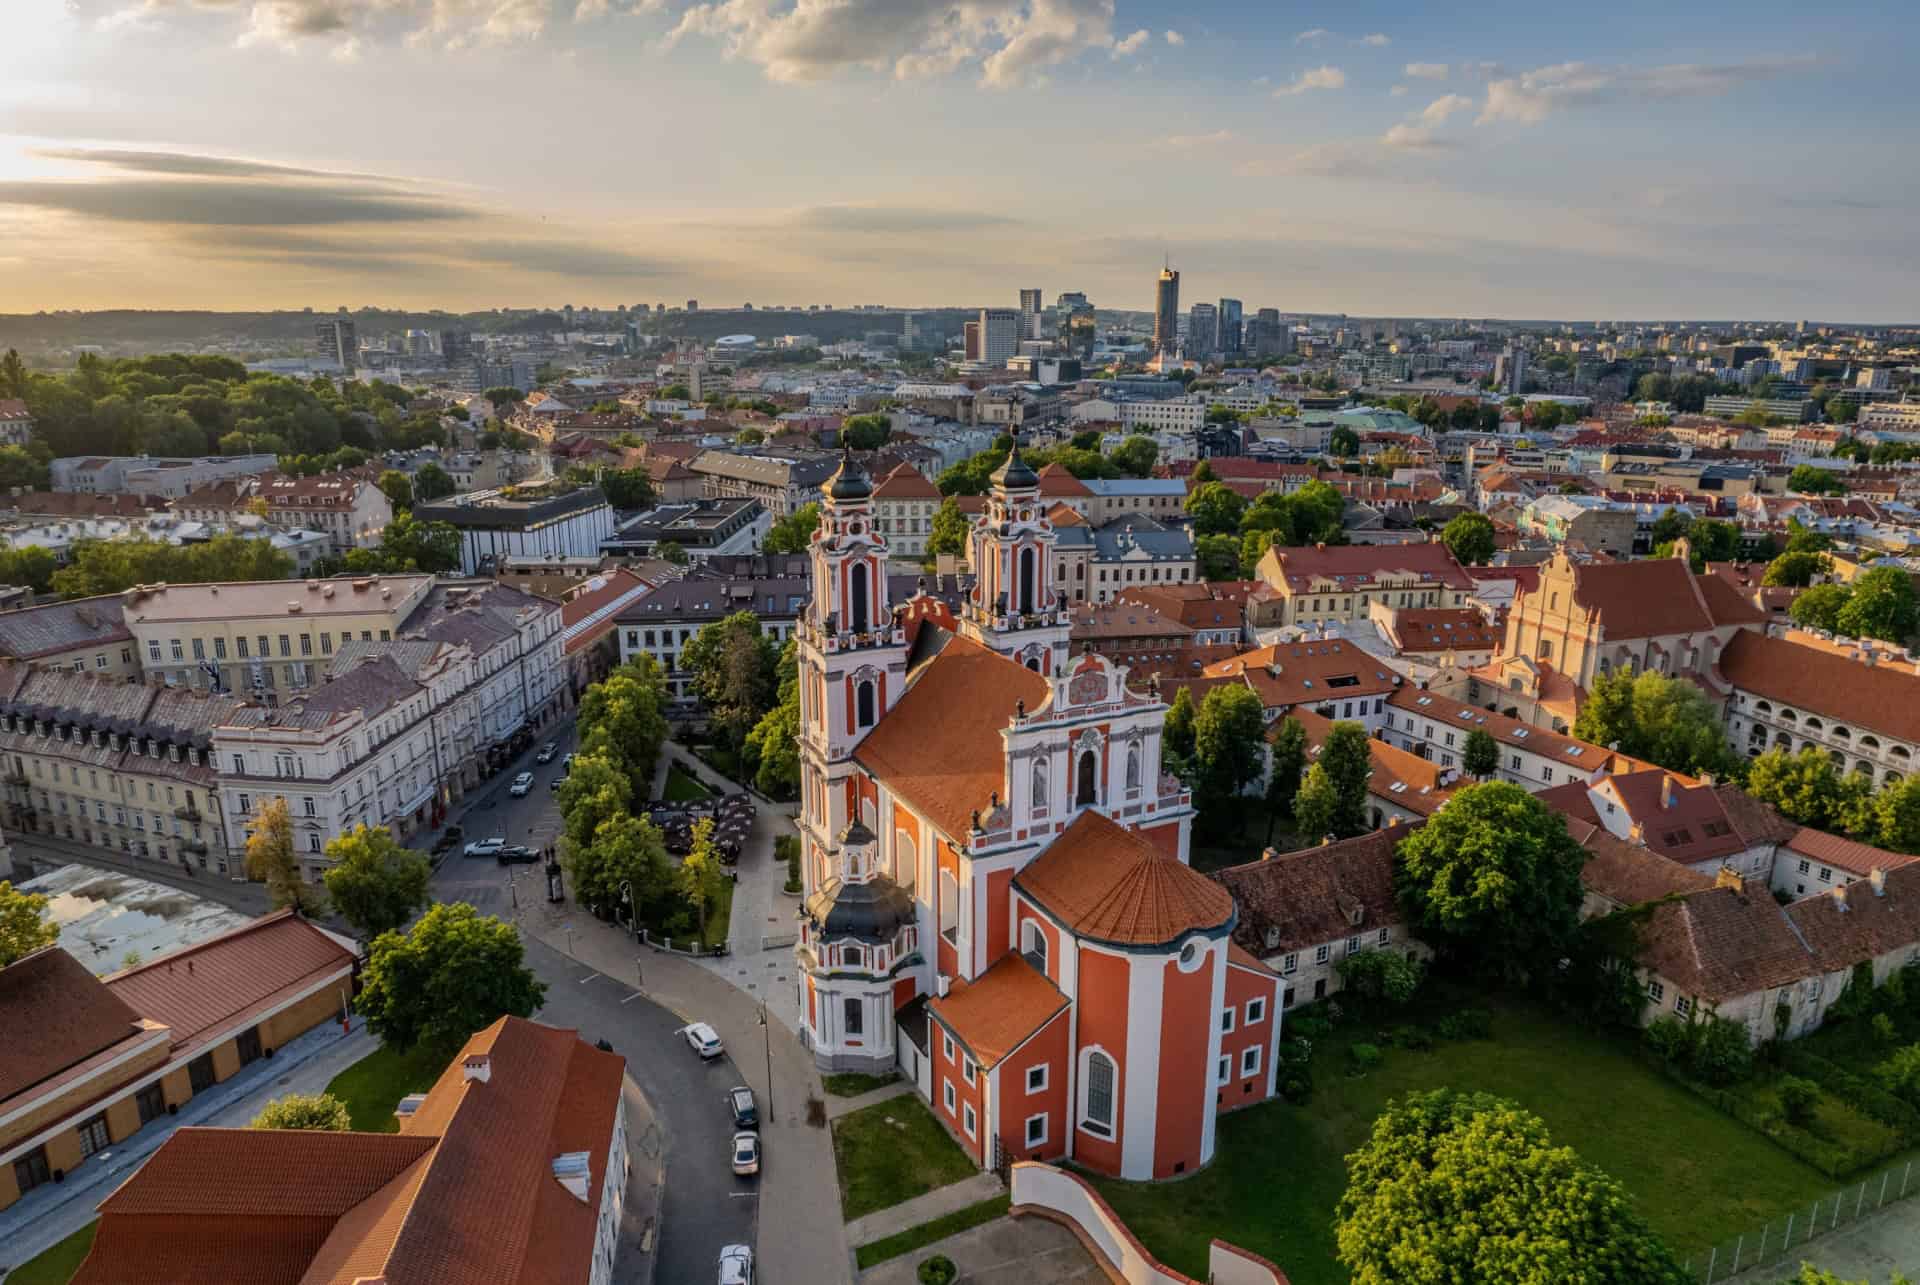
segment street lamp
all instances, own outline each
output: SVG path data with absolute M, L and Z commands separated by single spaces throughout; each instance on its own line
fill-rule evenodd
M 632 893 L 632 885 L 630 880 L 626 880 L 621 883 L 620 887 L 627 910 L 630 930 L 636 942 L 638 938 L 637 915 Z
M 759 1021 L 762 1026 L 766 1061 L 768 1114 L 770 1123 L 774 1115 L 774 1084 L 771 1066 L 770 1037 L 770 1025 L 766 1001 L 763 997 Z

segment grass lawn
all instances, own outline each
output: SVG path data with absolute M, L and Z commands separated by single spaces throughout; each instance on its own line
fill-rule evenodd
M 712 793 L 677 762 L 671 764 L 663 789 L 663 799 L 667 802 L 689 802 L 708 798 Z
M 916 1095 L 904 1095 L 854 1112 L 833 1122 L 832 1131 L 845 1219 L 850 1220 L 972 1176 L 978 1170 Z
M 886 1086 L 899 1079 L 898 1074 L 876 1075 L 861 1073 L 839 1073 L 822 1076 L 823 1085 L 827 1093 L 835 1096 L 852 1097 Z
M 728 941 L 731 905 L 736 887 L 734 880 L 729 878 L 719 882 L 719 898 L 708 908 L 705 930 L 702 940 L 705 947 L 710 949 Z
M 857 1248 L 855 1252 L 858 1267 L 864 1270 L 880 1263 L 931 1245 L 950 1236 L 1005 1216 L 1010 1208 L 1010 1195 L 1004 1194 L 958 1210 L 929 1222 Z
M 4 1275 L 8 1285 L 67 1285 L 89 1252 L 98 1226 L 96 1220 Z
M 1097 1187 L 1146 1246 L 1172 1268 L 1204 1278 L 1210 1237 L 1218 1236 L 1276 1261 L 1296 1285 L 1337 1285 L 1348 1277 L 1334 1260 L 1333 1211 L 1345 1185 L 1344 1156 L 1360 1146 L 1387 1101 L 1411 1091 L 1441 1087 L 1485 1091 L 1512 1099 L 1544 1119 L 1554 1139 L 1621 1181 L 1653 1228 L 1680 1258 L 1752 1229 L 1835 1188 L 1836 1183 L 1644 1065 L 1613 1039 L 1523 1003 L 1484 1002 L 1495 1014 L 1492 1040 L 1438 1043 L 1431 1053 L 1385 1048 L 1385 1063 L 1362 1078 L 1348 1078 L 1346 1047 L 1375 1033 L 1351 1020 L 1314 1049 L 1314 1096 L 1303 1108 L 1275 1102 L 1220 1118 L 1214 1164 L 1194 1177 L 1168 1184 L 1133 1184 L 1095 1177 Z
M 350 1110 L 355 1131 L 398 1132 L 398 1122 L 392 1113 L 401 1099 L 409 1094 L 429 1090 L 449 1061 L 451 1053 L 422 1044 L 405 1054 L 384 1046 L 342 1071 L 329 1084 L 326 1091 L 344 1102 Z

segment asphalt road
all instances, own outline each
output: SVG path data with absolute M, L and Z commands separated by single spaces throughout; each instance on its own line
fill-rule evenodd
M 576 1029 L 589 1043 L 603 1038 L 627 1059 L 627 1070 L 657 1110 L 665 1139 L 666 1178 L 657 1252 L 656 1285 L 679 1285 L 713 1279 L 722 1245 L 757 1242 L 758 1180 L 735 1178 L 730 1167 L 732 1124 L 724 1095 L 743 1080 L 728 1056 L 702 1063 L 679 1033 L 683 1020 L 634 989 L 639 975 L 609 978 L 526 936 L 526 962 L 548 987 L 546 1002 L 535 1018 L 551 1025 Z M 470 796 L 464 828 L 467 841 L 499 834 L 512 843 L 546 842 L 558 826 L 555 796 L 549 785 L 559 774 L 559 760 L 573 745 L 571 723 L 552 731 L 561 748 L 552 764 L 534 765 L 532 749 Z M 515 895 L 526 908 L 542 903 L 546 890 L 540 866 L 501 867 L 492 859 L 464 859 L 456 848 L 441 864 L 432 884 L 436 901 L 468 901 L 484 913 L 512 918 Z M 523 799 L 506 794 L 513 776 L 522 769 L 535 772 L 534 789 Z

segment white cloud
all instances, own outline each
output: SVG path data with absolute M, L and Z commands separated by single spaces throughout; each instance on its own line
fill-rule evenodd
M 1324 65 L 1301 73 L 1294 81 L 1273 91 L 1275 97 L 1296 95 L 1315 90 L 1336 90 L 1344 87 L 1346 82 L 1345 74 L 1340 68 Z
M 1184 45 L 1185 41 L 1185 37 L 1180 31 L 1168 29 L 1164 33 L 1164 38 L 1169 45 L 1176 46 Z
M 1151 39 L 1151 33 L 1145 29 L 1139 29 L 1128 36 L 1115 42 L 1112 51 L 1114 58 L 1130 56 L 1146 45 Z
M 1309 43 L 1314 43 L 1324 39 L 1333 34 L 1326 28 L 1314 28 L 1298 33 L 1294 40 L 1294 44 Z
M 1220 145 L 1237 140 L 1234 131 L 1223 129 L 1211 133 L 1199 134 L 1173 135 L 1161 141 L 1163 146 L 1185 148 Z
M 1360 38 L 1358 43 L 1375 47 L 1385 47 L 1391 43 L 1390 37 L 1383 33 L 1372 33 Z
M 1672 64 L 1658 67 L 1602 66 L 1571 62 L 1533 69 L 1516 76 L 1491 80 L 1477 124 L 1507 121 L 1535 125 L 1558 110 L 1622 98 L 1665 98 L 1720 94 L 1747 83 L 1769 79 L 1812 65 L 1812 58 L 1780 58 L 1732 64 Z
M 1430 125 L 1437 125 L 1443 123 L 1454 113 L 1468 109 L 1473 105 L 1472 100 L 1461 94 L 1447 94 L 1431 102 L 1420 114 L 1421 121 Z
M 236 40 L 242 45 L 272 45 L 292 49 L 314 40 L 331 42 L 337 55 L 352 57 L 366 40 L 400 36 L 411 42 L 457 47 L 476 42 L 504 43 L 537 38 L 547 27 L 555 0 L 135 0 L 129 6 L 107 15 L 101 25 L 112 28 L 205 11 L 226 13 L 246 21 Z M 574 13 L 585 20 L 607 12 L 609 0 L 579 0 Z
M 1451 147 L 1456 145 L 1439 138 L 1427 126 L 1411 123 L 1400 123 L 1389 128 L 1380 140 L 1386 148 L 1401 150 L 1432 150 Z
M 900 81 L 949 74 L 968 66 L 978 67 L 981 84 L 1003 88 L 1028 83 L 1049 69 L 1089 50 L 1132 52 L 1113 37 L 1114 0 L 712 0 L 689 7 L 664 42 L 670 48 L 691 35 L 721 39 L 726 55 L 753 63 L 771 80 L 793 83 L 821 81 L 852 70 L 881 71 Z
M 1391 97 L 1401 97 L 1406 96 L 1409 92 L 1408 86 L 1402 84 L 1396 84 L 1389 91 Z
M 1410 62 L 1404 68 L 1405 74 L 1410 77 L 1422 79 L 1446 79 L 1450 67 L 1446 63 L 1418 62 Z

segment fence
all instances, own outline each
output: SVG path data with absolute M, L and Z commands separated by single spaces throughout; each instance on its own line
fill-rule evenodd
M 1915 1182 L 1914 1163 L 1909 1161 L 1833 1193 L 1755 1229 L 1693 1256 L 1687 1263 L 1689 1276 L 1705 1285 L 1726 1281 L 1740 1273 L 1769 1266 L 1783 1266 L 1789 1274 L 1797 1266 L 1807 1243 L 1873 1213 L 1885 1206 L 1920 1193 L 1920 1182 Z

